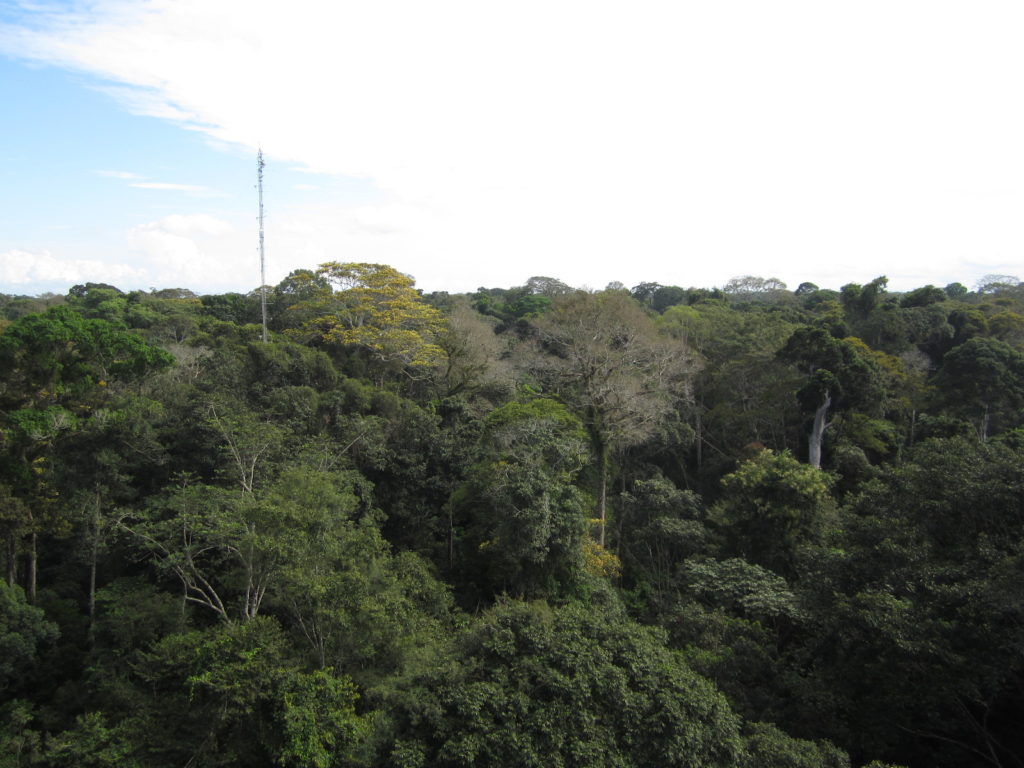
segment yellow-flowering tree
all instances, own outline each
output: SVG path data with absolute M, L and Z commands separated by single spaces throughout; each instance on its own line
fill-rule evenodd
M 305 330 L 314 332 L 328 342 L 361 347 L 380 363 L 394 363 L 415 367 L 434 365 L 442 359 L 443 351 L 435 342 L 435 336 L 443 329 L 445 322 L 441 313 L 426 303 L 415 288 L 413 278 L 389 266 L 380 264 L 327 262 L 318 268 L 316 276 L 328 282 L 332 290 L 309 300 L 309 309 L 315 309 L 314 317 L 307 321 Z

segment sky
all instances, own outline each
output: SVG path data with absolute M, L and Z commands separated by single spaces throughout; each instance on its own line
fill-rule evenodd
M 971 286 L 988 274 L 1024 275 L 1024 4 L 1017 0 L 857 0 L 628 0 L 316 0 L 0 0 L 0 292 L 33 295 L 91 281 L 132 289 L 183 287 L 202 293 L 252 290 L 260 285 L 255 152 L 263 149 L 267 284 L 327 261 L 387 263 L 413 276 L 425 292 L 515 286 L 538 274 L 598 290 L 611 282 L 713 287 L 745 274 L 834 288 L 887 275 L 892 291 L 957 281 Z

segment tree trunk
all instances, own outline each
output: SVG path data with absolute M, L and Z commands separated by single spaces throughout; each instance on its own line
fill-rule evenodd
M 607 447 L 601 442 L 599 449 L 599 477 L 598 500 L 599 534 L 599 543 L 601 547 L 605 547 L 606 533 L 607 507 L 608 451 Z
M 447 543 L 448 565 L 450 573 L 454 571 L 454 532 L 453 509 L 453 504 L 449 501 L 448 505 L 448 539 Z
M 33 531 L 30 537 L 30 546 L 28 566 L 28 588 L 27 590 L 29 603 L 35 604 L 36 600 L 37 586 L 37 533 Z
M 91 535 L 89 587 L 88 602 L 89 630 L 90 639 L 93 634 L 93 627 L 95 615 L 97 568 L 100 540 L 100 511 L 101 497 L 97 489 L 93 514 Z
M 98 554 L 98 545 L 94 542 L 92 548 L 91 555 L 89 585 L 88 610 L 90 625 L 90 634 L 92 633 L 95 615 L 96 599 L 97 566 Z
M 821 463 L 822 446 L 824 430 L 829 426 L 827 420 L 828 410 L 832 401 L 830 394 L 826 393 L 824 401 L 817 409 L 815 413 L 812 429 L 809 435 L 809 464 L 816 469 L 820 469 Z
M 7 537 L 7 581 L 9 586 L 12 587 L 16 584 L 17 570 L 17 538 L 13 533 Z
M 703 454 L 702 447 L 702 430 L 701 407 L 699 403 L 696 409 L 695 420 L 696 442 L 696 460 L 698 468 L 702 466 L 702 458 Z

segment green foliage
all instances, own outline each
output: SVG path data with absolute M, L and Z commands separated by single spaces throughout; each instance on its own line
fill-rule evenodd
M 394 556 L 380 534 L 372 515 L 361 516 L 363 503 L 359 496 L 370 491 L 355 473 L 327 473 L 301 468 L 287 471 L 273 488 L 269 502 L 289 528 L 284 540 L 287 550 L 269 598 L 273 605 L 293 619 L 297 638 L 320 667 L 330 666 L 369 686 L 402 664 L 404 658 L 441 631 L 450 611 L 449 598 L 418 557 L 407 552 Z
M 795 331 L 779 354 L 782 359 L 798 366 L 809 375 L 808 381 L 798 393 L 798 398 L 805 409 L 814 410 L 828 394 L 838 407 L 844 404 L 859 405 L 879 402 L 884 381 L 881 372 L 864 344 L 855 339 L 835 339 L 823 330 L 804 326 Z
M 571 588 L 583 564 L 582 540 L 587 514 L 586 499 L 573 483 L 588 459 L 587 442 L 581 423 L 560 403 L 544 398 L 501 406 L 487 417 L 481 442 L 482 460 L 471 469 L 467 483 L 455 493 L 451 502 L 456 519 L 467 520 L 466 543 L 468 563 L 479 575 L 480 587 L 493 594 L 506 591 L 525 596 L 557 595 Z
M 752 768 L 849 768 L 850 764 L 848 756 L 828 742 L 814 742 L 792 738 L 771 723 L 755 723 L 747 727 L 745 735 L 750 756 L 748 765 Z
M 281 686 L 280 717 L 284 739 L 279 760 L 282 765 L 306 768 L 326 768 L 337 763 L 337 757 L 362 734 L 363 728 L 355 709 L 357 695 L 354 687 L 349 681 L 334 676 L 328 668 L 307 674 L 297 673 L 286 679 Z
M 91 712 L 77 718 L 74 727 L 57 735 L 47 743 L 47 764 L 55 766 L 66 766 L 73 768 L 141 768 L 143 764 L 132 755 L 133 748 L 127 728 L 122 724 L 112 726 L 102 712 Z
M 926 306 L 943 301 L 947 298 L 947 292 L 932 285 L 928 285 L 905 294 L 900 298 L 900 305 L 906 308 Z
M 1024 405 L 1024 354 L 1005 342 L 990 338 L 973 338 L 945 354 L 936 382 L 952 410 L 973 417 L 978 425 L 979 435 L 983 438 L 989 434 L 992 426 L 1003 428 L 1016 426 L 1020 419 L 1019 411 Z
M 729 766 L 737 764 L 743 752 L 736 719 L 720 694 L 663 646 L 661 636 L 593 606 L 571 606 L 555 609 L 539 604 L 503 602 L 490 610 L 455 640 L 453 660 L 407 682 L 394 703 L 397 719 L 388 764 L 404 766 L 617 766 Z
M 820 630 L 816 656 L 826 685 L 848 716 L 848 726 L 866 750 L 906 763 L 976 761 L 976 754 L 1014 755 L 1021 745 L 1015 727 L 982 718 L 984 712 L 1019 706 L 1021 604 L 1020 572 L 1024 531 L 1019 502 L 1024 492 L 1024 456 L 1009 447 L 959 438 L 926 441 L 908 453 L 903 464 L 886 470 L 852 505 L 841 550 L 818 561 L 807 583 L 813 587 Z
M 332 676 L 329 669 L 306 674 L 289 659 L 287 641 L 278 623 L 262 616 L 247 623 L 225 623 L 209 630 L 174 634 L 163 639 L 136 664 L 137 673 L 148 689 L 146 698 L 124 724 L 131 732 L 134 751 L 148 765 L 202 764 L 211 766 L 252 765 L 330 765 L 346 750 L 361 728 L 354 707 L 357 694 L 349 681 Z
M 711 518 L 720 528 L 726 539 L 729 550 L 756 564 L 764 566 L 784 575 L 793 575 L 800 552 L 809 545 L 824 543 L 837 524 L 834 503 L 830 495 L 831 476 L 799 462 L 786 452 L 779 454 L 764 449 L 753 458 L 742 463 L 737 470 L 722 479 L 722 497 L 711 513 Z
M 944 768 L 1015 764 L 1024 750 L 1021 732 L 1024 628 L 1021 395 L 1024 294 L 1015 280 L 993 275 L 974 294 L 958 284 L 888 295 L 884 278 L 834 291 L 805 283 L 793 294 L 762 278 L 737 278 L 722 292 L 647 283 L 590 293 L 538 276 L 515 288 L 422 297 L 408 277 L 382 265 L 334 263 L 291 273 L 268 297 L 272 342 L 260 343 L 257 293 L 198 297 L 183 289 L 127 293 L 103 284 L 76 285 L 66 297 L 0 297 L 0 690 L 0 766 L 369 765 L 735 765 L 845 768 L 849 761 Z M 828 474 L 792 458 L 815 431 Z
M 41 609 L 26 603 L 24 593 L 19 587 L 0 582 L 0 692 L 14 687 L 18 681 L 26 679 L 28 670 L 38 661 L 37 650 L 39 646 L 55 640 L 58 634 L 58 626 L 47 619 Z
M 708 604 L 751 619 L 764 621 L 780 617 L 796 617 L 799 612 L 794 594 L 784 579 L 770 571 L 740 559 L 734 558 L 723 561 L 695 560 L 686 563 L 687 590 L 698 599 Z
M 620 549 L 626 584 L 654 602 L 654 607 L 663 607 L 675 599 L 683 582 L 683 570 L 686 559 L 711 548 L 711 534 L 704 522 L 705 515 L 701 499 L 691 491 L 681 491 L 665 478 L 657 477 L 647 480 L 636 481 L 630 491 L 621 495 L 618 502 L 621 526 L 630 533 L 621 538 Z
M 43 763 L 43 733 L 33 728 L 34 714 L 31 704 L 23 700 L 14 699 L 4 702 L 0 707 L 0 768 L 22 768 Z
M 83 318 L 68 306 L 59 306 L 41 314 L 28 315 L 11 324 L 0 337 L 0 361 L 7 370 L 0 388 L 0 408 L 19 413 L 11 420 L 27 434 L 46 434 L 59 412 L 54 407 L 84 408 L 83 399 L 105 390 L 113 380 L 128 382 L 136 381 L 148 373 L 168 367 L 174 360 L 168 353 L 147 343 L 138 336 L 104 320 Z M 65 424 L 67 419 L 62 416 L 60 423 Z

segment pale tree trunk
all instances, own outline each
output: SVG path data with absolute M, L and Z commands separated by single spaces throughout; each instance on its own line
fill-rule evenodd
M 815 413 L 812 429 L 809 435 L 809 464 L 816 469 L 820 469 L 821 463 L 822 446 L 824 431 L 828 428 L 829 424 L 827 421 L 828 410 L 832 401 L 830 394 L 826 393 L 824 401 L 817 409 Z

